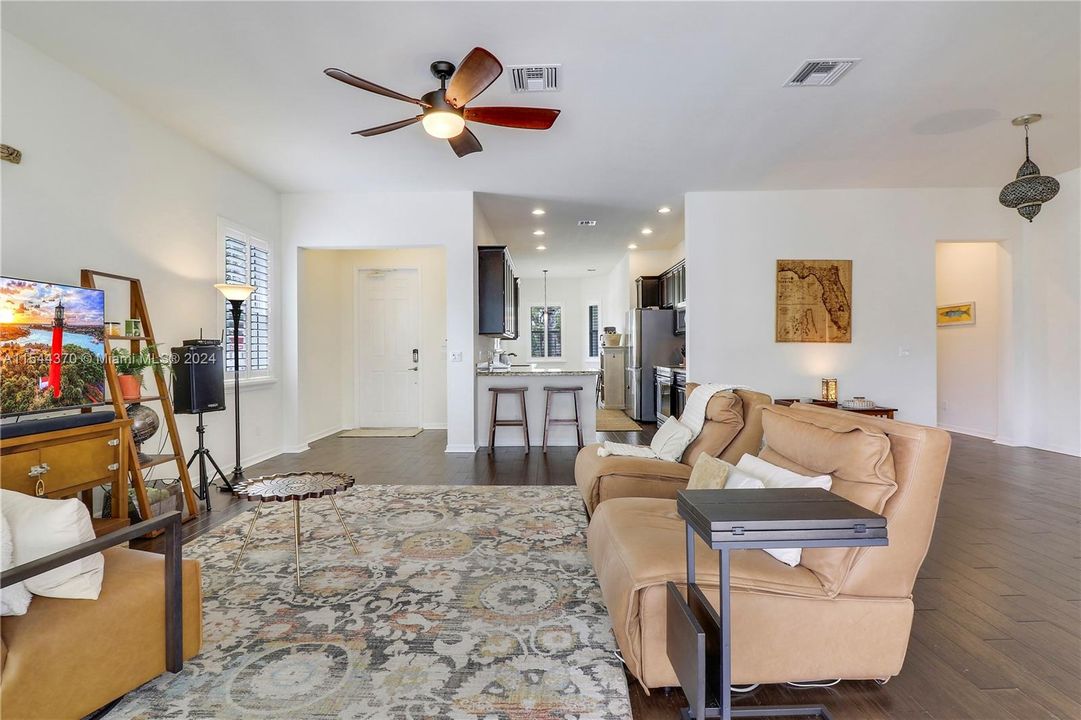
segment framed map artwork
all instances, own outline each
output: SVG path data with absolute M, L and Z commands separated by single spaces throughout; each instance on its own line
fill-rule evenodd
M 778 260 L 776 267 L 776 342 L 850 343 L 852 338 L 851 322 L 852 314 L 852 260 Z

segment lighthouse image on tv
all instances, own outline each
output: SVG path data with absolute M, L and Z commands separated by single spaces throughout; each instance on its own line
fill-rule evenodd
M 104 295 L 102 291 L 71 286 L 0 277 L 0 414 L 7 416 L 91 406 L 105 401 L 104 365 Z

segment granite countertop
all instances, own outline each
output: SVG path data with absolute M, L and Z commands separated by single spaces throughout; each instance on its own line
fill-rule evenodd
M 578 369 L 544 368 L 512 367 L 514 368 L 492 370 L 488 369 L 476 369 L 477 376 L 542 376 L 546 377 L 555 376 L 588 376 L 601 374 L 598 369 Z

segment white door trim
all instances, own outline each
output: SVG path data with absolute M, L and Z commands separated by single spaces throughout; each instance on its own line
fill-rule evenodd
M 408 271 L 416 273 L 418 296 L 417 310 L 418 344 L 421 370 L 417 372 L 417 406 L 416 411 L 417 427 L 424 428 L 423 408 L 425 391 L 423 365 L 431 350 L 426 347 L 421 308 L 424 285 L 424 273 L 420 267 L 412 266 L 381 267 L 366 265 L 355 265 L 352 270 L 353 286 L 353 294 L 351 320 L 353 340 L 353 361 L 351 370 L 353 375 L 352 428 L 360 427 L 360 419 L 361 387 L 359 382 L 361 358 L 358 310 L 359 306 L 362 280 L 360 273 Z

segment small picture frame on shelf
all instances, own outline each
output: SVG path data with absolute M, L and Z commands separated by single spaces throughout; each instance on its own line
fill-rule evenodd
M 126 319 L 124 322 L 124 335 L 130 337 L 141 337 L 143 334 L 141 320 L 137 319 Z

